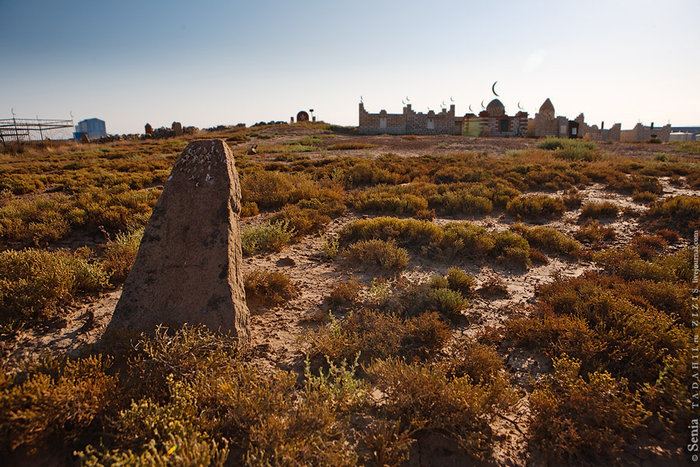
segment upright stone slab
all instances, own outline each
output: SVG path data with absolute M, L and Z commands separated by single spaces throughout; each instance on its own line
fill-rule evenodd
M 239 224 L 241 188 L 232 153 L 223 140 L 205 140 L 190 143 L 176 161 L 145 230 L 138 253 L 107 331 L 123 328 L 130 330 L 152 332 L 158 324 L 177 329 L 184 324 L 203 324 L 213 331 L 228 331 L 246 341 L 249 336 L 249 311 L 246 305 L 242 275 L 242 256 Z

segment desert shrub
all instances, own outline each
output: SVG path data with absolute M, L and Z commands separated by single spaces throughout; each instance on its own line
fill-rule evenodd
M 465 271 L 456 267 L 449 267 L 446 277 L 447 283 L 446 287 L 448 287 L 452 290 L 459 292 L 465 297 L 470 297 L 475 294 L 476 280 Z
M 573 236 L 578 240 L 582 242 L 598 243 L 604 241 L 610 241 L 616 239 L 616 233 L 614 228 L 601 226 L 599 222 L 596 219 L 595 221 L 586 223 L 580 226 Z
M 549 260 L 546 255 L 545 255 L 540 251 L 536 249 L 532 248 L 531 248 L 529 252 L 529 255 L 530 259 L 533 263 L 544 264 L 548 264 Z
M 570 210 L 579 208 L 583 202 L 583 197 L 574 187 L 565 193 L 562 199 L 566 207 Z
M 401 355 L 424 358 L 442 348 L 449 339 L 451 334 L 448 325 L 440 319 L 438 314 L 434 312 L 423 313 L 414 317 L 403 318 L 395 314 L 389 314 L 362 308 L 349 313 L 343 320 L 332 318 L 328 324 L 316 330 L 311 331 L 303 338 L 309 345 L 309 356 L 316 361 L 326 357 L 334 362 L 358 358 L 364 362 L 393 355 Z
M 353 305 L 358 300 L 358 295 L 362 287 L 362 286 L 357 280 L 352 279 L 350 280 L 337 283 L 332 289 L 329 295 L 328 300 L 332 307 L 339 308 Z
M 546 195 L 535 195 L 531 196 L 520 196 L 514 199 L 507 204 L 507 212 L 512 215 L 517 217 L 530 219 L 545 218 L 552 218 L 561 216 L 566 209 L 563 199 L 559 197 L 553 197 Z
M 662 237 L 666 242 L 670 244 L 674 244 L 678 242 L 680 238 L 679 234 L 676 232 L 672 230 L 668 229 L 661 229 L 656 231 L 656 234 Z
M 529 243 L 521 236 L 510 231 L 502 231 L 497 233 L 493 234 L 493 238 L 494 246 L 490 253 L 493 256 L 501 262 L 513 264 L 521 267 L 525 267 L 530 263 L 529 254 Z
M 659 196 L 658 194 L 647 191 L 638 192 L 634 193 L 633 198 L 632 196 L 633 201 L 646 204 L 653 202 L 657 200 Z
M 581 360 L 583 369 L 588 372 L 602 370 L 611 372 L 614 376 L 626 378 L 636 385 L 655 382 L 663 368 L 663 360 L 667 355 L 676 356 L 684 347 L 683 341 L 687 333 L 670 314 L 657 310 L 648 303 L 642 303 L 626 289 L 609 286 L 605 279 L 595 275 L 591 275 L 567 280 L 559 279 L 538 289 L 538 300 L 532 317 L 509 328 L 513 339 L 523 339 L 552 356 L 568 354 Z M 569 317 L 569 321 L 557 319 Z M 529 328 L 523 333 L 523 325 Z
M 490 298 L 504 298 L 510 295 L 506 284 L 501 277 L 497 276 L 493 276 L 486 280 L 476 291 L 479 295 Z
M 430 222 L 411 219 L 400 219 L 388 217 L 379 217 L 371 219 L 362 219 L 348 224 L 340 231 L 340 240 L 344 245 L 353 241 L 374 239 L 393 240 L 406 246 L 425 245 L 439 242 L 443 237 L 442 228 Z
M 384 394 L 382 412 L 387 418 L 399 420 L 404 427 L 421 426 L 423 431 L 432 431 L 439 432 L 457 441 L 458 446 L 477 459 L 485 460 L 489 457 L 494 435 L 489 424 L 499 410 L 503 410 L 515 400 L 507 378 L 501 373 L 484 381 L 475 382 L 470 376 L 451 377 L 447 366 L 439 364 L 408 363 L 396 358 L 389 358 L 385 360 L 378 360 L 364 368 L 369 377 Z
M 298 290 L 287 275 L 278 271 L 271 271 L 260 269 L 256 269 L 245 275 L 244 282 L 247 302 L 254 305 L 271 306 L 277 305 L 285 302 L 298 295 Z
M 378 266 L 387 270 L 396 270 L 405 268 L 408 264 L 409 260 L 408 252 L 404 249 L 396 246 L 395 242 L 376 239 L 359 241 L 348 246 L 343 253 L 345 257 L 350 263 L 371 266 Z
M 108 275 L 99 264 L 91 262 L 83 255 L 62 250 L 50 251 L 30 249 L 20 251 L 8 250 L 0 252 L 0 307 L 3 311 L 2 322 L 13 320 L 28 321 L 48 318 L 55 314 L 61 306 L 69 304 L 73 299 L 81 294 L 95 293 L 104 289 L 107 284 Z
M 540 149 L 552 150 L 559 149 L 564 147 L 563 142 L 564 140 L 559 138 L 553 137 L 547 137 L 537 145 Z
M 651 195 L 640 195 L 643 193 L 648 193 L 657 195 L 661 195 L 663 192 L 663 188 L 657 177 L 653 176 L 647 176 L 636 174 L 627 177 L 618 173 L 614 176 L 610 177 L 607 180 L 608 188 L 621 193 L 630 194 L 634 196 L 648 197 Z
M 371 306 L 375 309 L 390 314 L 404 316 L 417 316 L 425 312 L 436 312 L 450 319 L 458 317 L 462 311 L 468 307 L 469 303 L 460 291 L 444 287 L 445 278 L 434 278 L 426 283 L 419 284 L 403 281 L 397 281 L 393 291 L 377 298 Z
M 144 230 L 139 229 L 128 233 L 123 233 L 117 234 L 115 238 L 108 241 L 105 247 L 102 259 L 102 265 L 109 277 L 111 284 L 119 284 L 125 281 L 128 274 L 136 258 Z
M 607 201 L 602 202 L 589 202 L 583 205 L 581 209 L 580 218 L 584 219 L 591 218 L 605 218 L 616 217 L 619 211 L 618 206 L 614 203 Z
M 296 388 L 296 375 L 278 370 L 264 372 L 247 362 L 233 339 L 211 333 L 202 327 L 185 329 L 169 334 L 161 330 L 154 337 L 141 340 L 137 347 L 138 355 L 131 371 L 138 376 L 139 394 L 135 409 L 123 412 L 112 431 L 122 446 L 138 445 L 146 439 L 155 439 L 160 444 L 168 434 L 179 429 L 201 431 L 214 439 L 227 438 L 231 447 L 228 462 L 261 465 L 288 462 L 298 465 L 305 465 L 313 461 L 333 465 L 352 465 L 356 456 L 348 442 L 348 414 L 360 408 L 366 386 L 354 377 L 354 367 L 330 365 L 328 372 L 314 376 L 307 370 L 300 388 Z
M 579 242 L 553 228 L 539 226 L 533 227 L 529 227 L 519 223 L 511 225 L 510 229 L 514 232 L 525 238 L 530 245 L 552 253 L 565 254 L 574 254 L 580 250 L 581 246 Z
M 255 170 L 241 175 L 242 204 L 254 203 L 260 208 L 266 209 L 282 207 L 286 204 L 295 203 L 302 199 L 308 199 L 320 196 L 320 188 L 311 179 L 298 175 L 272 171 Z
M 468 306 L 468 302 L 459 291 L 452 290 L 448 288 L 437 288 L 439 289 L 434 289 L 433 294 L 436 300 L 438 311 L 442 314 L 452 317 L 459 316 L 460 312 Z
M 428 209 L 428 202 L 425 198 L 411 194 L 393 194 L 389 192 L 381 191 L 364 191 L 357 196 L 353 202 L 353 206 L 357 211 L 364 212 L 368 212 L 393 213 L 401 215 L 413 215 Z
M 117 378 L 108 375 L 107 371 L 111 365 L 111 359 L 93 356 L 74 361 L 50 358 L 32 368 L 12 375 L 3 372 L 0 390 L 0 442 L 2 451 L 14 451 L 22 446 L 30 453 L 57 438 L 69 446 L 84 437 L 90 437 L 95 419 L 101 417 L 113 401 Z
M 259 212 L 258 205 L 254 202 L 247 201 L 241 204 L 241 211 L 240 215 L 242 218 L 256 216 Z
M 448 374 L 452 377 L 461 377 L 468 376 L 473 381 L 477 383 L 490 381 L 506 370 L 502 359 L 492 347 L 469 339 L 461 339 L 450 345 L 446 351 L 447 357 L 444 362 L 448 370 Z
M 328 224 L 331 220 L 330 216 L 323 214 L 316 209 L 306 208 L 301 208 L 296 204 L 291 206 L 286 206 L 281 210 L 270 217 L 269 221 L 271 224 L 282 223 L 286 225 L 289 230 L 294 232 L 296 238 L 298 238 L 310 233 L 318 231 Z
M 681 251 L 667 256 L 654 258 L 650 261 L 642 259 L 638 253 L 630 248 L 619 248 L 600 251 L 593 254 L 593 259 L 608 271 L 628 280 L 650 280 L 659 282 L 664 281 L 689 281 L 691 276 L 690 270 L 689 250 Z
M 255 226 L 244 228 L 241 234 L 241 240 L 242 250 L 245 255 L 249 256 L 259 252 L 266 252 L 279 251 L 291 241 L 295 237 L 295 232 L 288 222 L 283 220 L 275 222 L 268 222 Z
M 642 259 L 649 259 L 655 256 L 669 245 L 661 235 L 641 235 L 633 238 L 630 244 L 630 247 L 639 254 Z
M 694 196 L 678 196 L 662 200 L 652 205 L 643 217 L 649 224 L 662 228 L 666 228 L 670 227 L 682 233 L 689 234 L 692 230 L 700 227 L 700 197 Z
M 337 237 L 327 237 L 322 235 L 321 238 L 320 253 L 324 258 L 329 259 L 333 259 L 340 253 L 340 248 L 339 241 Z
M 538 145 L 540 148 L 554 151 L 554 156 L 561 159 L 572 160 L 581 160 L 590 162 L 601 159 L 602 156 L 594 142 L 577 139 L 565 139 L 561 138 L 547 137 Z
M 161 466 L 168 465 L 179 466 L 204 465 L 220 467 L 224 466 L 229 455 L 228 443 L 225 439 L 220 442 L 213 440 L 202 439 L 201 435 L 180 436 L 169 434 L 166 441 L 162 442 L 162 447 L 153 439 L 143 445 L 140 453 L 135 453 L 130 449 L 124 450 L 100 451 L 89 445 L 82 451 L 74 453 L 81 466 L 90 467 L 95 467 L 107 465 L 120 465 Z
M 532 441 L 550 463 L 611 459 L 618 455 L 623 447 L 634 442 L 636 438 L 636 431 L 644 426 L 644 422 L 649 414 L 642 407 L 638 396 L 629 390 L 625 380 L 617 380 L 606 372 L 593 372 L 585 378 L 580 374 L 580 362 L 564 356 L 554 360 L 554 374 L 546 377 L 537 387 L 530 400 L 533 413 L 531 423 Z
M 388 184 L 394 185 L 406 180 L 401 175 L 377 166 L 370 162 L 365 162 L 356 163 L 346 172 L 345 177 L 348 183 L 352 186 Z
M 328 146 L 327 149 L 330 150 L 345 150 L 364 149 L 368 149 L 374 147 L 375 145 L 369 143 L 351 142 L 346 142 L 342 143 L 336 143 Z

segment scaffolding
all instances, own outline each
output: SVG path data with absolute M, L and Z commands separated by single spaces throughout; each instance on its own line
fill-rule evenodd
M 55 130 L 68 129 L 73 129 L 73 120 L 64 119 L 42 119 L 18 118 L 14 117 L 7 119 L 0 119 L 0 141 L 4 145 L 13 140 L 19 145 L 25 141 L 38 140 L 42 141 L 50 136 Z

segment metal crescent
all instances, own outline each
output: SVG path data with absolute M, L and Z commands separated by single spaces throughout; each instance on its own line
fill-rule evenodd
M 486 106 L 485 108 L 484 104 L 482 99 L 481 104 L 482 109 L 486 109 Z
M 495 88 L 495 87 L 497 83 L 497 81 L 495 81 L 492 86 L 492 90 L 493 94 L 497 97 L 501 97 L 496 93 Z

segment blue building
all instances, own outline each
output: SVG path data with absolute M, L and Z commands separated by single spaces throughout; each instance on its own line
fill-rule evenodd
M 74 138 L 77 140 L 81 140 L 83 135 L 85 135 L 90 139 L 95 139 L 106 136 L 105 121 L 95 118 L 91 118 L 79 122 L 75 127 Z

